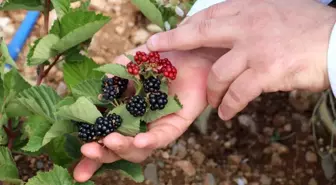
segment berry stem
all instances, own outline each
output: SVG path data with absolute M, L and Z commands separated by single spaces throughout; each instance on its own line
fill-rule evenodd
M 7 147 L 9 148 L 10 151 L 12 149 L 14 140 L 16 136 L 16 135 L 13 131 L 12 124 L 12 120 L 10 119 L 8 120 L 8 124 L 7 128 L 6 126 L 3 126 L 3 127 L 8 138 L 8 143 Z
M 55 66 L 59 60 L 61 56 L 62 55 L 57 55 L 54 60 L 48 67 L 44 72 L 44 69 L 41 69 L 41 71 L 38 78 L 37 85 L 37 86 L 41 85 L 43 79 L 47 76 L 51 69 L 51 68 Z M 42 67 L 44 68 L 44 66 Z
M 119 106 L 120 105 L 116 99 L 113 100 L 116 105 Z

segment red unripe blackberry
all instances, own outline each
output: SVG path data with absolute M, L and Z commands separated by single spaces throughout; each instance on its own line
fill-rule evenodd
M 127 67 L 128 74 L 129 73 L 133 75 L 138 75 L 140 71 L 140 70 L 139 66 L 131 62 L 129 63 L 128 63 L 126 67 Z
M 146 93 L 155 92 L 160 90 L 161 82 L 161 80 L 160 79 L 156 77 L 150 76 L 150 77 L 144 80 L 143 84 L 144 90 Z
M 144 97 L 143 97 L 139 95 L 136 95 L 132 97 L 131 98 L 128 103 L 127 102 L 126 108 L 130 114 L 134 116 L 135 117 L 143 116 L 145 113 L 147 108 L 147 104 Z
M 154 92 L 149 94 L 149 97 L 150 109 L 154 111 L 155 110 L 160 110 L 164 109 L 166 105 L 168 102 L 168 95 L 166 93 L 159 91 L 158 92 Z

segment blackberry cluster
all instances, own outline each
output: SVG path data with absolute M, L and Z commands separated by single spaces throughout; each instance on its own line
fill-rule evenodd
M 144 80 L 143 84 L 144 90 L 147 93 L 156 92 L 160 90 L 161 80 L 158 78 L 156 78 L 152 76 Z
M 108 115 L 104 117 L 98 117 L 96 120 L 95 124 L 91 124 L 80 122 L 78 124 L 78 128 L 79 132 L 78 136 L 82 141 L 87 142 L 91 142 L 96 140 L 100 138 L 100 137 L 104 137 L 118 129 L 121 125 L 122 123 L 122 117 L 114 113 Z
M 111 101 L 117 98 L 121 97 L 122 94 L 126 91 L 128 83 L 129 82 L 128 79 L 124 79 L 116 76 L 112 78 L 109 78 L 105 77 L 102 81 L 102 89 L 103 97 L 105 100 L 109 100 Z
M 147 108 L 147 104 L 145 98 L 139 95 L 136 95 L 132 97 L 131 98 L 128 103 L 127 102 L 126 108 L 129 112 L 129 113 L 135 117 L 143 116 L 145 113 Z
M 150 109 L 154 111 L 155 110 L 161 110 L 165 108 L 165 106 L 168 102 L 168 95 L 166 93 L 159 91 L 157 92 L 153 92 L 149 94 L 149 97 Z

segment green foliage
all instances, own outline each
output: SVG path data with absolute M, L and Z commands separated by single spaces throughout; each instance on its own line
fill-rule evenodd
M 10 149 L 26 155 L 34 155 L 47 154 L 54 163 L 54 169 L 48 172 L 40 172 L 28 181 L 27 185 L 56 185 L 60 184 L 75 185 L 93 185 L 91 181 L 84 183 L 75 183 L 73 178 L 66 168 L 72 168 L 82 157 L 80 150 L 83 143 L 79 140 L 77 126 L 74 122 L 83 122 L 91 124 L 95 124 L 96 119 L 106 113 L 115 113 L 121 116 L 123 121 L 117 132 L 127 136 L 134 136 L 141 132 L 147 132 L 147 123 L 155 121 L 164 116 L 177 112 L 183 107 L 176 96 L 169 96 L 168 103 L 163 110 L 153 111 L 148 109 L 143 117 L 133 117 L 126 109 L 127 98 L 122 97 L 112 101 L 102 100 L 102 80 L 107 73 L 112 75 L 127 79 L 133 84 L 137 94 L 145 95 L 139 76 L 130 75 L 124 65 L 114 64 L 99 65 L 85 54 L 93 36 L 109 22 L 110 18 L 89 10 L 90 0 L 82 0 L 80 7 L 72 9 L 70 4 L 77 0 L 51 0 L 47 4 L 46 0 L 5 0 L 0 3 L 0 10 L 37 10 L 47 14 L 50 10 L 55 9 L 57 17 L 48 33 L 32 42 L 27 57 L 27 66 L 38 66 L 36 85 L 28 82 L 17 69 L 15 62 L 10 56 L 6 43 L 0 37 L 0 127 L 5 129 L 0 129 L 0 169 L 7 169 L 0 172 L 0 180 L 7 183 L 16 184 L 24 184 L 19 178 L 18 171 L 12 158 Z M 180 19 L 176 14 L 174 8 L 178 5 L 162 5 L 153 0 L 131 0 L 138 7 L 149 20 L 165 29 L 165 24 L 169 23 L 172 28 L 177 25 Z M 113 163 L 102 165 L 96 175 L 100 174 L 107 170 L 117 170 L 136 182 L 144 182 L 141 165 L 122 160 Z M 62 69 L 64 80 L 69 93 L 62 97 L 51 87 L 42 83 L 50 68 L 56 65 Z M 168 81 L 161 81 L 161 91 L 168 93 Z M 5 63 L 14 67 L 5 73 Z M 135 62 L 133 55 L 125 55 L 130 61 Z M 186 7 L 191 5 L 184 2 L 181 6 Z M 63 62 L 60 66 L 54 64 Z M 12 137 L 14 132 L 16 137 Z

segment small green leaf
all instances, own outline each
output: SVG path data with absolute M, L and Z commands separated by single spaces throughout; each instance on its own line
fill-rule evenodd
M 83 10 L 88 10 L 88 9 L 90 5 L 91 0 L 85 0 L 87 1 L 82 1 L 80 7 L 76 9 Z
M 122 134 L 130 136 L 134 136 L 138 134 L 140 131 L 140 126 L 141 122 L 140 118 L 142 117 L 136 117 L 132 116 L 128 111 L 127 112 L 126 105 L 124 104 L 114 108 L 110 113 L 115 113 L 121 116 L 122 120 L 122 124 L 121 125 L 118 129 L 118 132 L 122 133 Z
M 70 11 L 70 1 L 68 0 L 51 0 L 52 3 L 56 11 L 58 19 L 59 18 L 60 18 L 64 15 Z
M 159 9 L 149 0 L 131 0 L 132 3 L 143 13 L 145 17 L 151 21 L 153 23 L 161 27 L 162 28 L 164 27 L 164 23 L 162 15 Z
M 24 90 L 30 88 L 31 86 L 21 75 L 16 69 L 13 69 L 11 70 L 5 74 L 4 79 L 4 84 L 5 96 L 7 96 L 11 93 L 19 93 Z
M 27 181 L 26 185 L 72 185 L 93 185 L 95 184 L 91 181 L 90 181 L 83 183 L 75 183 L 72 177 L 67 170 L 67 169 L 61 167 L 57 165 L 54 165 L 53 170 L 52 170 L 48 172 L 38 172 L 37 175 Z
M 28 65 L 31 66 L 38 65 L 57 55 L 59 53 L 53 49 L 52 48 L 53 45 L 57 43 L 60 39 L 57 35 L 52 34 L 48 34 L 41 39 L 36 41 L 34 44 L 34 45 L 30 50 L 27 57 L 28 59 Z
M 94 104 L 98 105 L 107 104 L 101 101 L 100 101 L 98 97 L 101 92 L 101 80 L 99 79 L 91 79 L 83 81 L 72 88 L 72 92 L 75 97 L 79 97 L 83 96 L 90 99 Z
M 137 183 L 140 183 L 144 181 L 144 179 L 145 179 L 143 174 L 141 165 L 139 164 L 132 163 L 128 161 L 122 160 L 107 164 L 103 164 L 101 168 L 97 171 L 95 175 L 98 175 L 102 173 L 107 170 L 117 170 Z
M 98 14 L 98 16 L 95 12 L 81 11 L 76 11 L 65 14 L 59 21 L 60 22 L 59 27 L 61 40 L 52 47 L 60 53 L 61 53 L 85 41 L 89 39 L 107 23 L 111 18 L 101 15 L 103 14 Z
M 106 64 L 102 66 L 95 69 L 95 70 L 110 74 L 126 79 L 132 80 L 137 82 L 139 80 L 135 78 L 135 77 L 128 73 L 126 67 L 124 65 L 118 64 Z
M 45 135 L 51 127 L 52 125 L 49 121 L 44 118 L 40 116 L 30 116 L 26 122 L 24 123 L 26 124 L 25 129 L 24 127 L 26 133 L 28 134 L 29 140 L 27 144 L 22 149 L 22 150 L 30 152 L 36 152 L 42 148 L 43 146 L 43 140 Z
M 92 79 L 100 79 L 104 76 L 103 72 L 96 71 L 92 70 L 100 65 L 97 64 L 91 59 L 87 57 L 82 55 L 82 59 L 78 62 L 67 62 L 63 65 L 64 75 L 64 79 L 68 87 L 72 89 L 72 87 L 80 83 L 85 80 Z
M 182 106 L 177 97 L 176 95 L 175 97 L 169 96 L 168 98 L 168 102 L 164 109 L 163 110 L 159 110 L 153 111 L 151 110 L 147 111 L 143 118 L 145 122 L 149 123 L 154 121 L 164 116 L 166 116 L 170 114 L 174 113 L 182 109 Z
M 30 116 L 32 114 L 30 110 L 20 104 L 17 99 L 11 101 L 6 105 L 5 110 L 5 111 L 8 117 L 13 118 L 13 117 Z
M 42 5 L 40 0 L 4 0 L 0 5 L 0 10 L 16 10 L 20 9 L 31 10 L 39 10 L 39 11 L 43 10 L 43 5 Z
M 71 96 L 68 96 L 66 97 L 59 102 L 56 106 L 56 109 L 58 109 L 63 106 L 70 105 L 76 102 L 76 99 L 75 98 Z
M 46 85 L 43 85 L 39 86 L 35 86 L 30 88 L 23 91 L 19 94 L 19 98 L 18 100 L 20 104 L 24 106 L 28 109 L 33 113 L 39 115 L 43 117 L 53 123 L 56 119 L 57 120 L 55 115 L 54 114 L 55 110 L 56 110 L 55 106 L 61 99 L 61 97 L 50 87 L 44 86 Z
M 11 153 L 7 147 L 4 147 L 0 146 L 0 169 L 4 169 L 0 171 L 0 180 L 3 181 L 15 184 L 20 184 L 23 182 L 19 179 L 19 175 L 18 170 L 11 154 Z
M 129 54 L 125 54 L 125 55 L 130 61 L 135 62 L 134 57 L 134 56 Z
M 81 151 L 80 153 L 81 144 L 77 137 L 67 134 L 64 136 L 60 136 L 54 139 L 44 147 L 44 151 L 46 151 L 48 155 L 54 163 L 54 164 L 59 165 L 66 168 L 71 167 L 72 164 L 77 161 L 81 158 Z
M 168 81 L 161 81 L 160 90 L 161 91 L 167 94 L 168 94 L 168 89 L 169 91 L 168 85 Z
M 0 50 L 0 54 L 1 58 L 3 58 L 2 60 L 7 64 L 8 64 L 16 68 L 17 68 L 17 66 L 15 62 L 12 58 L 9 53 L 8 48 L 5 42 L 1 36 L 0 39 L 0 43 L 1 41 Z
M 93 103 L 88 99 L 84 97 L 79 97 L 75 103 L 70 105 L 62 106 L 56 114 L 64 119 L 76 121 L 89 123 L 94 124 L 97 118 L 103 115 L 97 110 L 97 109 Z
M 45 135 L 43 139 L 42 145 L 46 145 L 47 144 L 53 139 L 57 137 L 62 136 L 66 134 L 75 132 L 76 130 L 76 126 L 69 121 L 61 120 L 56 122 L 55 122 L 48 131 Z

